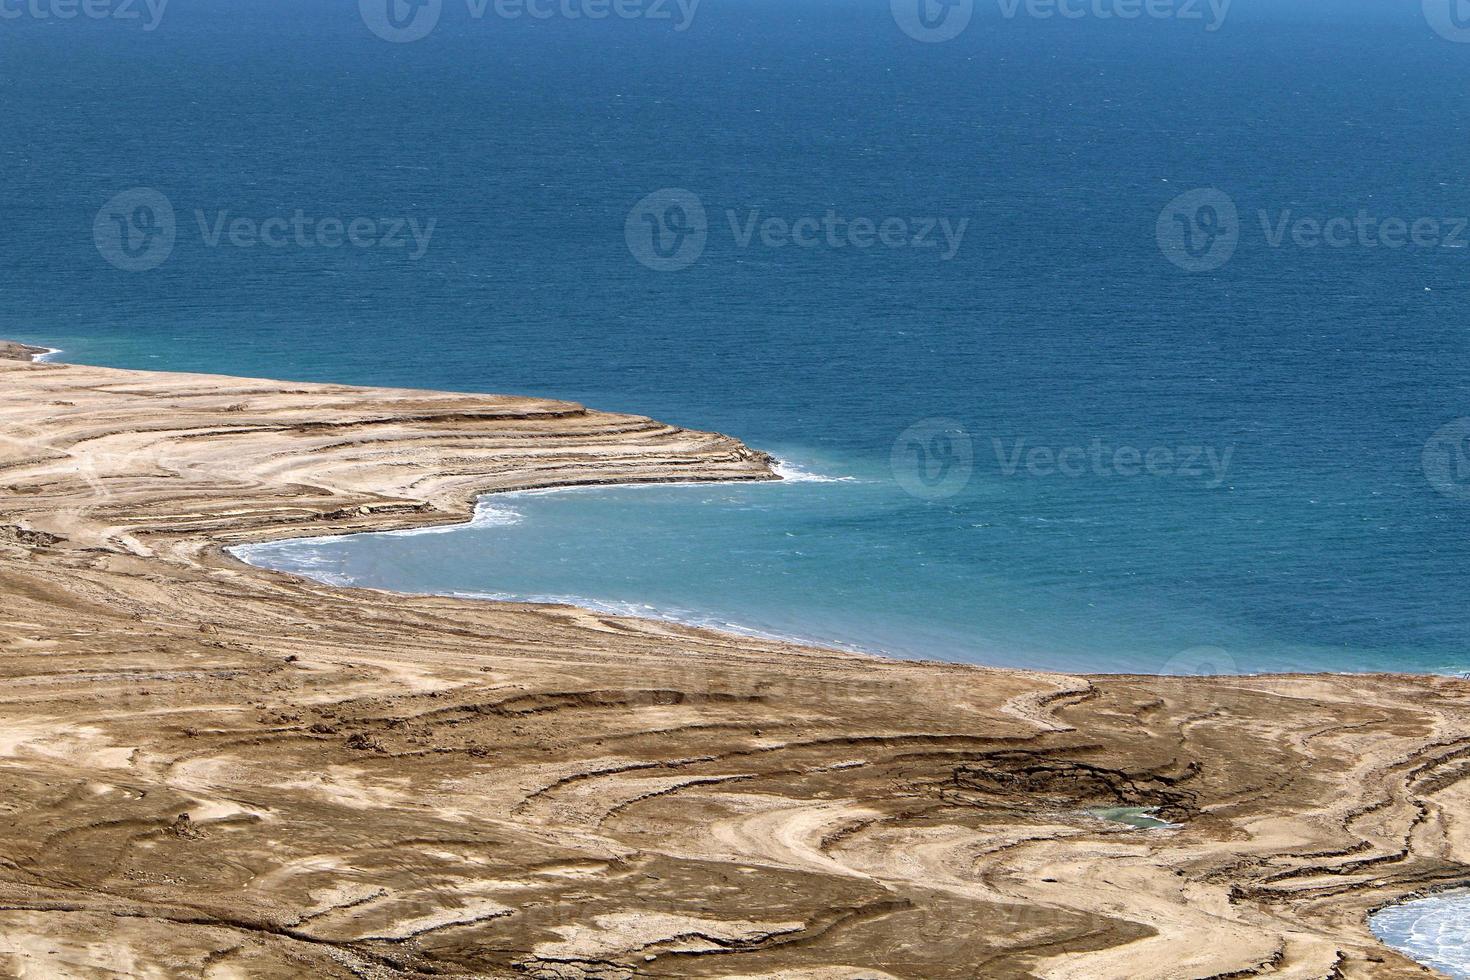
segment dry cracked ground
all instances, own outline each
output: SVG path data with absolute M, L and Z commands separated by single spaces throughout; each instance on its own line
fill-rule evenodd
M 548 401 L 120 371 L 30 362 L 31 349 L 4 346 L 0 379 L 0 975 L 32 978 L 520 977 L 551 978 L 726 977 L 844 980 L 995 978 L 1415 977 L 1429 973 L 1374 943 L 1365 914 L 1402 896 L 1469 878 L 1466 808 L 1470 755 L 1470 684 L 1455 679 L 1314 677 L 1220 678 L 1075 677 L 870 659 L 559 607 L 509 605 L 342 589 L 252 569 L 223 551 L 236 542 L 462 521 L 479 491 L 603 482 L 772 478 L 768 459 L 730 439 Z M 1091 809 L 1154 806 L 1178 828 L 1143 832 L 1096 818 Z

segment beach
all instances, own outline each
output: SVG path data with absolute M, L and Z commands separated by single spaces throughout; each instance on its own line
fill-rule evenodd
M 558 401 L 120 370 L 32 361 L 45 349 L 0 343 L 0 780 L 0 974 L 18 976 L 386 977 L 419 975 L 553 978 L 730 977 L 826 979 L 945 978 L 1417 977 L 1427 972 L 1375 940 L 1367 915 L 1404 897 L 1469 881 L 1465 775 L 1470 774 L 1470 680 L 1431 676 L 1080 676 L 873 658 L 580 609 L 345 589 L 247 566 L 226 549 L 264 541 L 460 524 L 485 492 L 612 484 L 777 479 L 772 458 L 733 439 Z M 1097 813 L 1147 811 L 1165 826 L 1144 830 Z

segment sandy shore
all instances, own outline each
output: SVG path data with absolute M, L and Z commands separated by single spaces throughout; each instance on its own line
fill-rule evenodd
M 246 567 L 222 549 L 246 541 L 464 521 L 479 491 L 608 482 L 771 478 L 770 460 L 730 439 L 544 400 L 365 389 L 31 363 L 34 348 L 0 344 L 0 467 L 0 975 L 27 977 L 476 977 L 997 978 L 1412 977 L 1428 974 L 1374 941 L 1365 913 L 1411 892 L 1469 879 L 1470 682 L 1407 677 L 1089 678 L 876 660 L 583 611 L 342 590 Z M 1085 814 L 1087 808 L 1150 805 L 1182 829 L 1136 832 Z

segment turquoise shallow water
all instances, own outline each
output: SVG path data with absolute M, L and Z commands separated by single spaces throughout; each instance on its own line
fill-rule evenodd
M 366 29 L 353 2 L 175 4 L 153 32 L 108 22 L 7 21 L 2 41 L 0 334 L 65 348 L 69 359 L 124 366 L 554 396 L 736 435 L 830 481 L 764 487 L 615 490 L 499 500 L 518 520 L 441 535 L 278 548 L 274 557 L 381 587 L 494 595 L 555 596 L 915 656 L 1099 670 L 1470 670 L 1470 428 L 1467 253 L 1451 230 L 1470 205 L 1460 139 L 1470 121 L 1463 85 L 1470 47 L 1437 36 L 1416 4 L 1240 2 L 1219 31 L 1180 21 L 1007 20 L 982 4 L 972 28 L 948 43 L 920 44 L 897 27 L 888 3 L 830 0 L 705 4 L 689 29 L 625 21 L 468 22 L 459 11 L 421 42 L 388 45 Z M 409 248 L 240 245 L 210 230 L 237 216 L 259 223 L 310 217 L 434 226 L 422 255 Z M 709 216 L 705 248 L 686 268 L 661 272 L 638 247 L 639 203 L 671 187 L 690 192 Z M 1241 225 L 1230 261 L 1198 272 L 1165 247 L 1181 193 L 1213 186 L 1229 198 Z M 107 258 L 119 194 L 141 186 L 167 198 L 177 218 L 176 242 L 157 267 L 137 272 Z M 1434 247 L 1329 246 L 1274 231 L 1283 217 L 1326 223 L 1361 213 L 1441 228 Z M 901 224 L 903 247 L 787 243 L 741 230 L 774 215 L 791 227 L 827 216 Z M 958 249 L 909 247 L 922 226 L 966 228 Z
M 1156 816 L 1156 808 L 1130 807 L 1116 807 L 1112 808 L 1088 811 L 1090 815 L 1110 822 L 1121 823 L 1139 830 L 1154 830 L 1177 829 L 1178 825 L 1166 821 Z
M 253 562 L 342 584 L 490 598 L 577 603 L 619 613 L 659 617 L 897 655 L 1069 670 L 1130 670 L 1184 674 L 1268 670 L 1287 664 L 1297 669 L 1350 670 L 1381 666 L 1368 654 L 1297 644 L 1231 622 L 1214 609 L 1191 606 L 1182 594 L 1131 589 L 1136 574 L 1103 556 L 1114 530 L 1082 518 L 1035 516 L 1003 480 L 988 491 L 994 501 L 983 521 L 946 502 L 916 501 L 877 471 L 779 484 L 604 488 L 499 495 L 484 499 L 472 524 L 430 533 L 376 534 L 252 546 L 241 555 Z M 1024 566 L 1015 564 L 1021 541 L 1033 541 L 1038 553 L 1080 540 L 1099 541 L 1096 563 L 1072 573 L 1041 558 Z M 935 524 L 943 521 L 954 541 L 947 547 L 935 546 Z M 982 562 L 970 556 L 971 549 L 1006 556 Z M 895 522 L 914 529 L 909 537 L 894 532 Z M 1452 671 L 1455 661 L 1434 665 Z

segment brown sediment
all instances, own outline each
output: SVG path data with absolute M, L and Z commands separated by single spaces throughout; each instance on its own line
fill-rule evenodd
M 32 361 L 36 358 L 52 352 L 48 349 L 36 347 L 7 341 L 0 341 L 0 360 L 11 360 Z
M 1365 912 L 1413 892 L 1469 878 L 1470 683 L 1448 678 L 1301 676 L 1258 678 L 1078 677 L 866 658 L 579 610 L 339 589 L 241 565 L 223 547 L 263 539 L 463 521 L 477 492 L 592 483 L 772 478 L 770 459 L 730 439 L 546 400 L 383 390 L 30 363 L 23 354 L 0 366 L 0 976 L 38 977 L 515 977 L 984 978 L 1411 977 L 1427 973 L 1373 941 Z M 1106 806 L 1153 806 L 1183 829 L 1146 833 L 1100 822 L 1083 811 Z

